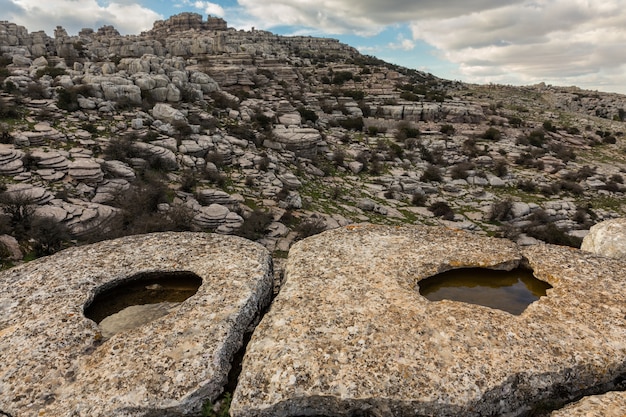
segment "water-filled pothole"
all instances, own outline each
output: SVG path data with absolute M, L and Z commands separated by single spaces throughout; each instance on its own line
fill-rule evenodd
M 505 311 L 518 316 L 533 302 L 546 295 L 546 290 L 553 287 L 549 284 L 536 278 L 531 270 L 523 268 L 517 268 L 510 271 L 505 271 L 482 268 L 462 268 L 448 271 L 419 281 L 419 293 L 431 301 L 449 300 L 481 305 Z
M 195 294 L 202 283 L 202 279 L 194 273 L 183 271 L 175 272 L 152 272 L 138 274 L 113 287 L 107 289 L 97 294 L 91 304 L 85 307 L 84 313 L 86 317 L 99 324 L 103 337 L 107 338 L 116 333 L 141 326 L 159 318 L 173 311 L 182 302 Z

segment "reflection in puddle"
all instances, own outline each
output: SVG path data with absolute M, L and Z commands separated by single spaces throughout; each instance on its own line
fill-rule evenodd
M 100 325 L 104 337 L 109 337 L 115 333 L 135 328 L 168 314 L 172 311 L 182 302 L 196 293 L 202 282 L 201 278 L 191 272 L 156 272 L 136 275 L 126 282 L 97 294 L 92 303 L 84 309 L 85 316 Z
M 439 301 L 444 299 L 481 305 L 505 311 L 517 315 L 521 314 L 531 303 L 546 295 L 546 290 L 552 288 L 550 284 L 535 278 L 531 270 L 520 268 L 509 271 L 501 271 L 482 268 L 466 268 L 448 271 L 426 279 L 419 281 L 420 294 L 432 301 Z

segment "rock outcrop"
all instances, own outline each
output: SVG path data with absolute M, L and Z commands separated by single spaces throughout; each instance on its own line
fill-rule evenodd
M 272 266 L 268 252 L 259 245 L 236 237 L 188 233 L 164 233 L 128 237 L 73 249 L 2 272 L 0 278 L 0 414 L 16 417 L 39 415 L 62 416 L 122 416 L 187 415 L 200 412 L 204 400 L 214 400 L 223 390 L 234 354 L 242 345 L 243 335 L 269 301 L 272 289 Z M 98 325 L 84 316 L 84 312 L 97 294 L 145 272 L 171 272 L 184 271 L 201 277 L 202 283 L 196 294 L 182 303 L 176 311 L 141 327 L 119 333 L 105 340 Z
M 618 218 L 605 221 L 597 224 L 591 227 L 589 232 L 583 240 L 581 247 L 582 250 L 613 258 L 617 258 L 626 259 L 626 218 Z
M 437 228 L 416 228 L 361 225 L 325 232 L 297 243 L 291 248 L 285 270 L 285 283 L 268 313 L 257 327 L 244 357 L 243 368 L 231 407 L 231 416 L 366 415 L 405 416 L 412 415 L 517 416 L 546 401 L 565 402 L 596 389 L 609 389 L 626 370 L 626 284 L 623 279 L 626 263 L 556 246 L 542 245 L 521 249 L 508 241 Z M 465 267 L 509 269 L 521 264 L 532 269 L 536 277 L 552 285 L 546 296 L 533 303 L 519 316 L 480 306 L 450 301 L 429 302 L 418 293 L 420 280 L 446 270 Z

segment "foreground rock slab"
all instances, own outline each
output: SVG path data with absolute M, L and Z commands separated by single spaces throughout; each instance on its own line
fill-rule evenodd
M 322 415 L 327 416 L 450 416 L 521 415 L 550 403 L 563 404 L 584 394 L 609 391 L 626 371 L 626 263 L 569 248 L 546 245 L 520 249 L 509 241 L 440 228 L 359 225 L 329 231 L 296 243 L 290 251 L 285 271 L 285 282 L 270 311 L 264 316 L 247 348 L 242 371 L 230 410 L 233 417 Z M 464 267 L 512 268 L 520 264 L 532 268 L 535 276 L 554 287 L 518 316 L 491 308 L 451 301 L 430 302 L 418 293 L 419 280 L 447 270 Z
M 269 301 L 272 289 L 271 258 L 263 247 L 241 238 L 195 233 L 161 233 L 128 237 L 67 250 L 0 273 L 0 414 L 14 416 L 154 416 L 198 414 L 204 400 L 215 399 L 225 385 L 233 355 L 242 345 L 243 335 Z M 203 280 L 196 294 L 184 301 L 174 312 L 135 329 L 118 333 L 105 340 L 98 325 L 84 316 L 83 311 L 98 292 L 122 282 L 139 273 L 191 271 Z
M 550 417 L 622 417 L 626 415 L 626 392 L 610 392 L 606 394 L 587 397 L 562 409 L 552 413 Z

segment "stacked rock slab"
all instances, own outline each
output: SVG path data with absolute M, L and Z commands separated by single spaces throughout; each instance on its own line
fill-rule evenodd
M 161 233 L 128 237 L 67 250 L 3 272 L 0 279 L 0 415 L 23 416 L 122 416 L 199 415 L 203 401 L 215 399 L 225 385 L 232 357 L 242 344 L 243 335 L 263 307 L 269 303 L 272 286 L 270 255 L 263 247 L 241 238 L 195 233 Z M 105 341 L 97 324 L 84 316 L 83 311 L 100 291 L 123 282 L 139 273 L 157 271 L 169 272 L 186 271 L 203 278 L 197 293 L 182 303 L 175 312 L 136 329 L 122 332 Z
M 243 368 L 231 407 L 232 417 L 323 415 L 418 416 L 475 416 L 496 415 L 519 416 L 545 404 L 565 403 L 588 393 L 613 390 L 615 381 L 626 373 L 626 262 L 598 257 L 575 249 L 548 245 L 520 248 L 506 240 L 483 237 L 446 229 L 360 225 L 329 231 L 296 243 L 290 250 L 281 291 L 257 328 L 244 356 Z M 419 294 L 419 281 L 443 271 L 463 267 L 482 267 L 508 270 L 520 264 L 532 268 L 536 277 L 554 286 L 519 316 L 481 306 L 451 301 L 430 302 Z

